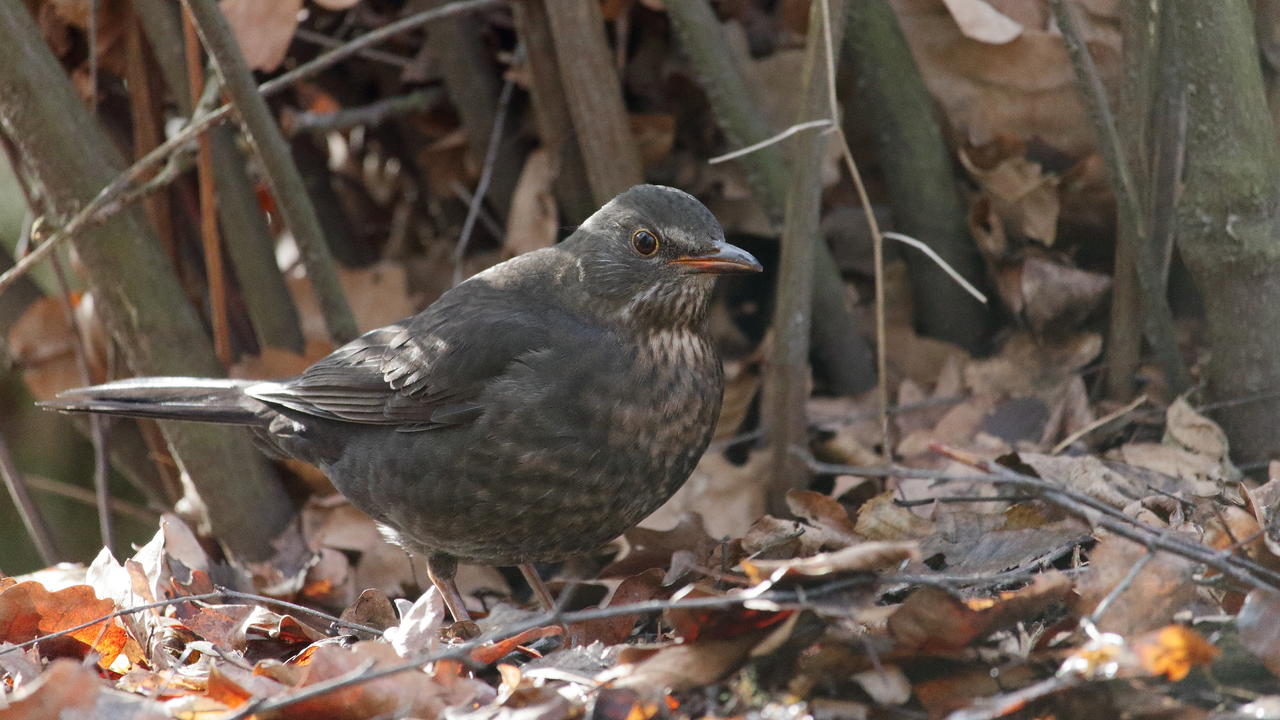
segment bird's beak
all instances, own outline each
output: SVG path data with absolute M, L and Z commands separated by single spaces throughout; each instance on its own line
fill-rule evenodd
M 669 261 L 668 263 L 686 268 L 691 272 L 717 274 L 760 272 L 762 267 L 758 260 L 749 253 L 733 245 L 722 242 L 717 244 L 715 251 L 709 254 L 693 256 L 682 256 Z

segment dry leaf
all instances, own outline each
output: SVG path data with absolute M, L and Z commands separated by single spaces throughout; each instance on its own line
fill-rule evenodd
M 97 674 L 79 663 L 68 659 L 57 659 L 32 683 L 18 686 L 11 695 L 5 698 L 6 706 L 3 713 L 6 720 L 48 720 L 52 718 L 90 717 L 101 691 Z
M 1010 337 L 996 356 L 971 362 L 964 370 L 965 383 L 975 395 L 994 397 L 1044 395 L 1051 399 L 1059 384 L 1091 362 L 1101 352 L 1102 338 L 1095 333 L 1079 333 L 1060 339 L 1039 338 L 1021 331 Z
M 445 619 L 445 607 L 442 597 L 436 587 L 432 586 L 415 601 L 411 603 L 402 599 L 396 601 L 401 617 L 399 624 L 384 631 L 383 635 L 400 656 L 406 658 L 414 655 L 435 651 L 439 644 L 439 635 Z
M 1023 25 L 1023 32 L 1013 40 L 997 46 L 967 38 L 941 0 L 896 0 L 892 3 L 929 90 L 942 107 L 951 127 L 970 143 L 983 144 L 1002 134 L 1025 139 L 1037 138 L 1073 158 L 1090 153 L 1096 142 L 1060 35 L 1046 21 L 1042 3 L 999 3 L 999 9 Z M 1104 84 L 1111 86 L 1119 80 L 1122 38 L 1115 8 L 1089 6 L 1082 19 L 1089 48 Z
M 1056 257 L 1043 253 L 1031 252 L 1024 256 L 1018 266 L 1018 296 L 1013 298 L 1002 295 L 1002 299 L 1011 310 L 1022 317 L 1036 334 L 1041 335 L 1051 332 L 1075 331 L 1097 308 L 1112 286 L 1110 276 L 1077 268 Z
M 1225 432 L 1214 422 L 1191 408 L 1184 397 L 1179 397 L 1169 407 L 1166 413 L 1166 441 L 1174 442 L 1192 452 L 1217 461 L 1227 461 L 1229 452 L 1229 445 Z
M 1000 44 L 1011 42 L 1022 34 L 1022 26 L 1007 16 L 1002 14 L 983 0 L 942 0 L 965 36 L 983 43 Z
M 283 61 L 297 26 L 303 0 L 274 0 L 268 3 L 257 0 L 220 0 L 220 7 L 240 46 L 241 50 L 250 69 L 270 72 L 278 68 Z
M 1006 157 L 989 166 L 980 166 L 973 156 L 979 153 L 962 149 L 959 154 L 962 164 L 977 183 L 988 200 L 990 209 L 1001 221 L 1005 230 L 1018 236 L 1036 240 L 1046 246 L 1052 246 L 1056 237 L 1056 230 L 1059 212 L 1058 178 L 1044 172 L 1040 164 L 1029 160 L 1019 152 L 1021 147 L 1017 144 L 1007 152 L 1018 153 Z
M 477 702 L 487 702 L 493 698 L 493 689 L 479 681 L 457 678 L 448 683 L 436 681 L 422 672 L 390 676 L 354 685 L 284 708 L 274 717 L 305 719 L 318 718 L 364 718 L 378 716 L 399 716 L 440 717 L 446 708 Z M 388 643 L 372 641 L 357 643 L 347 648 L 325 643 L 317 646 L 300 668 L 260 667 L 268 676 L 301 689 L 326 681 L 399 663 L 403 660 Z
M 616 687 L 653 691 L 665 690 L 673 692 L 711 685 L 744 662 L 752 650 L 769 632 L 762 630 L 728 639 L 715 639 L 666 647 L 634 666 L 622 666 L 609 673 L 622 675 L 613 685 Z
M 668 159 L 674 146 L 675 134 L 675 115 L 663 113 L 634 113 L 629 115 L 630 127 L 645 168 L 653 168 Z
M 764 511 L 767 487 L 764 481 L 763 467 L 766 461 L 764 453 L 752 453 L 744 465 L 736 465 L 726 458 L 723 453 L 713 449 L 704 455 L 688 480 L 674 496 L 640 524 L 647 528 L 671 528 L 687 513 L 696 513 L 705 519 L 707 533 L 714 537 L 737 537 L 743 534 Z
M 786 496 L 786 501 L 791 512 L 819 530 L 827 537 L 824 545 L 831 547 L 844 547 L 859 541 L 854 525 L 844 505 L 828 495 L 807 490 L 789 490 Z
M 384 630 L 396 625 L 399 621 L 392 603 L 385 593 L 375 588 L 367 588 L 361 592 L 354 604 L 344 610 L 340 618 L 344 621 Z
M 849 572 L 862 572 L 890 567 L 906 560 L 919 559 L 918 545 L 913 542 L 866 542 L 836 551 L 802 558 L 787 560 L 761 560 L 745 561 L 741 564 L 750 573 L 758 576 L 769 575 L 774 582 L 790 576 L 816 577 Z
M 0 591 L 0 642 L 20 644 L 48 634 L 59 632 L 111 614 L 116 610 L 115 603 L 107 599 L 99 599 L 89 585 L 77 585 L 52 593 L 36 582 L 22 582 Z M 53 658 L 63 657 L 84 658 L 90 651 L 98 653 L 98 666 L 108 669 L 125 647 L 128 637 L 124 630 L 112 620 L 108 619 L 62 636 L 42 641 L 38 646 L 42 655 Z
M 360 329 L 372 329 L 402 320 L 418 311 L 420 303 L 409 291 L 407 272 L 402 264 L 384 260 L 371 266 L 355 269 L 339 268 L 339 281 Z M 308 341 L 307 357 L 318 350 L 311 342 L 328 343 L 329 337 L 317 298 L 306 276 L 296 272 L 288 276 L 286 282 L 298 310 L 302 332 Z
M 1193 667 L 1210 664 L 1218 655 L 1220 651 L 1194 630 L 1178 625 L 1170 625 L 1135 639 L 1131 646 L 1139 661 L 1140 667 L 1151 675 L 1161 675 L 1171 681 L 1176 682 L 1185 678 Z
M 1020 590 L 993 598 L 978 598 L 962 601 L 941 589 L 928 587 L 913 591 L 888 620 L 888 631 L 901 649 L 929 652 L 945 652 L 957 650 L 996 630 L 1033 617 L 1053 604 L 1066 601 L 1072 592 L 1072 584 L 1066 576 L 1056 571 L 1036 576 L 1030 585 Z
M 23 368 L 23 379 L 35 400 L 49 400 L 60 391 L 83 385 L 75 354 L 75 336 L 66 321 L 66 317 L 61 305 L 55 298 L 44 297 L 36 300 L 18 318 L 8 330 L 6 338 L 10 353 L 17 364 Z
M 1236 620 L 1239 630 L 1239 636 L 1242 643 L 1252 653 L 1260 659 L 1273 674 L 1280 675 L 1280 594 L 1270 590 L 1255 589 L 1249 592 Z
M 572 646 L 585 646 L 597 642 L 607 646 L 616 645 L 628 639 L 641 615 L 633 614 L 572 623 L 568 628 Z M 619 606 L 653 599 L 665 595 L 662 583 L 664 574 L 662 568 L 651 568 L 623 580 L 612 592 L 606 603 L 602 603 L 601 607 Z
M 1184 558 L 1168 553 L 1156 553 L 1132 582 L 1110 606 L 1097 623 L 1101 629 L 1127 636 L 1132 636 L 1158 628 L 1169 622 L 1177 612 L 1195 599 L 1196 589 L 1193 580 L 1194 565 Z M 1148 552 L 1145 548 L 1121 537 L 1110 535 L 1103 538 L 1091 553 L 1089 570 L 1076 586 L 1080 598 L 1075 608 L 1078 615 L 1089 615 L 1099 602 L 1110 593 Z
M 528 155 L 513 193 L 505 233 L 504 255 L 511 257 L 554 244 L 560 223 L 557 204 L 553 192 L 553 184 L 558 170 L 554 165 L 552 155 L 544 148 L 537 148 Z
M 879 668 L 855 674 L 851 679 L 855 682 L 880 706 L 893 705 L 902 705 L 909 701 L 912 695 L 912 684 L 897 665 L 885 665 Z
M 239 667 L 232 663 L 216 663 L 210 668 L 205 695 L 229 708 L 237 708 L 252 699 L 261 699 L 270 698 L 285 693 L 288 687 L 270 678 Z
M 921 539 L 932 535 L 935 531 L 934 523 L 895 503 L 896 491 L 888 491 L 877 496 L 863 505 L 858 512 L 855 529 L 859 536 L 872 540 L 892 541 Z

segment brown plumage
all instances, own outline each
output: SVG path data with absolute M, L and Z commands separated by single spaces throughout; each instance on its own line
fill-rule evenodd
M 499 264 L 452 289 L 418 315 L 361 336 L 288 381 L 272 382 L 146 378 L 69 391 L 48 405 L 57 409 L 246 424 L 269 451 L 319 465 L 339 490 L 407 549 L 427 553 L 433 575 L 457 617 L 465 616 L 450 580 L 456 560 L 507 566 L 555 560 L 593 549 L 625 531 L 668 499 L 685 481 L 710 440 L 724 389 L 721 366 L 705 330 L 714 273 L 759 271 L 755 258 L 725 242 L 720 227 L 702 204 L 680 190 L 638 185 L 605 205 L 564 242 Z

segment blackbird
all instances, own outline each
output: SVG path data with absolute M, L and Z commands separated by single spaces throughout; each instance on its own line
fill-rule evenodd
M 427 557 L 428 572 L 457 620 L 468 618 L 452 578 L 457 562 L 520 566 L 544 604 L 549 598 L 530 565 L 589 551 L 620 535 L 662 504 L 685 482 L 710 440 L 724 393 L 722 368 L 706 329 L 714 275 L 760 271 L 756 258 L 727 242 L 713 214 L 690 194 L 666 186 L 638 185 L 613 198 L 560 244 L 502 262 L 454 287 L 419 314 L 360 336 L 289 380 L 271 381 L 183 378 L 137 378 L 63 392 L 45 406 L 51 409 L 248 425 L 267 452 L 316 464 L 354 505 L 377 521 L 392 540 Z

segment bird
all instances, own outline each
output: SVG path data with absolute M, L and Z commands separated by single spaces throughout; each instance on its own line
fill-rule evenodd
M 559 244 L 518 255 L 458 283 L 414 317 L 364 333 L 289 379 L 275 381 L 169 377 L 127 379 L 62 392 L 43 406 L 57 410 L 249 426 L 259 446 L 272 456 L 299 459 L 317 466 L 353 505 L 376 521 L 388 539 L 426 558 L 428 574 L 457 622 L 470 619 L 454 580 L 457 562 L 519 567 L 544 606 L 552 601 L 533 566 L 595 550 L 625 532 L 663 504 L 685 483 L 710 442 L 723 399 L 723 368 L 708 331 L 708 312 L 717 275 L 758 272 L 762 265 L 748 252 L 728 243 L 713 213 L 686 191 L 658 185 L 637 185 L 612 198 Z

